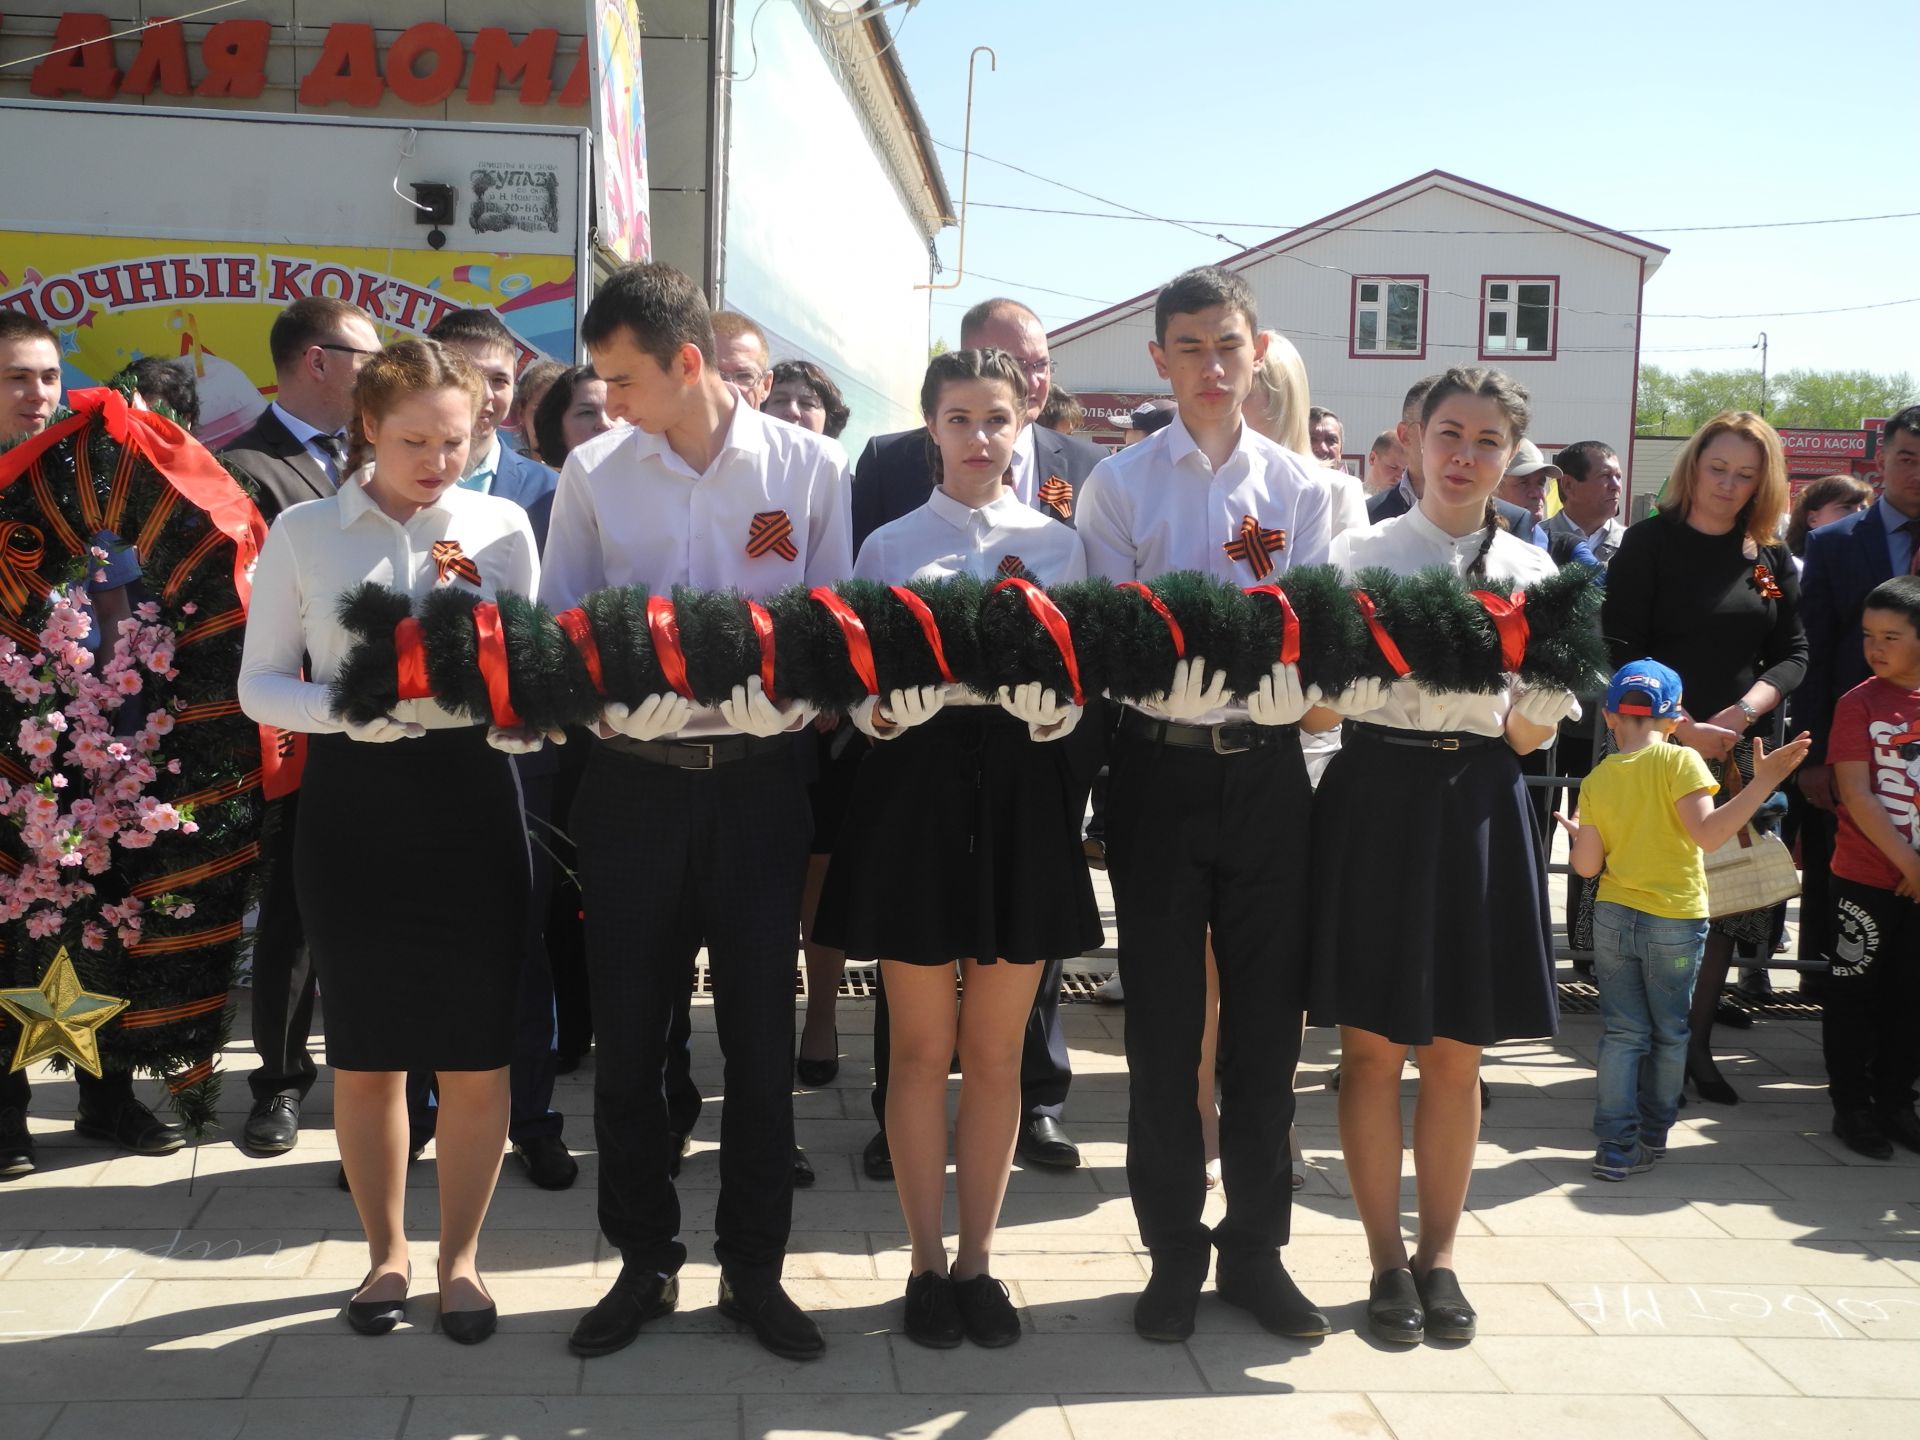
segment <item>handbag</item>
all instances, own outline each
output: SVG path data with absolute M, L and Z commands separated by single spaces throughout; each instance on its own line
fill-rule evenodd
M 1735 837 L 1703 856 L 1708 892 L 1709 917 L 1716 920 L 1772 907 L 1798 895 L 1802 887 L 1789 850 L 1777 835 L 1759 830 L 1749 821 Z M 1739 794 L 1744 782 L 1738 765 L 1730 760 L 1726 767 L 1727 800 Z

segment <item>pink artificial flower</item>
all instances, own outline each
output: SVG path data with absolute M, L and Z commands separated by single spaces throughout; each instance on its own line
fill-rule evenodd
M 99 951 L 105 949 L 106 935 L 103 929 L 96 923 L 90 921 L 83 924 L 81 940 L 84 948 L 94 951 Z

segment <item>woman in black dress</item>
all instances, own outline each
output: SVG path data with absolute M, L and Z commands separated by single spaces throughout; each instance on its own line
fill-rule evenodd
M 1629 529 L 1610 567 L 1601 622 L 1616 666 L 1647 655 L 1672 667 L 1684 681 L 1688 713 L 1677 732 L 1678 741 L 1699 751 L 1720 779 L 1729 763 L 1751 777 L 1751 735 L 1771 729 L 1762 722 L 1803 679 L 1808 646 L 1800 617 L 1796 569 L 1789 548 L 1774 541 L 1789 504 L 1782 442 L 1765 420 L 1749 412 L 1725 412 L 1696 432 L 1677 460 L 1658 511 Z M 1739 1098 L 1714 1066 L 1710 1030 L 1736 942 L 1772 944 L 1772 913 L 1763 910 L 1713 921 L 1694 991 L 1687 1075 L 1703 1099 L 1730 1104 Z
M 421 597 L 448 585 L 491 599 L 498 590 L 537 591 L 537 552 L 525 513 L 510 501 L 458 488 L 482 385 L 461 353 L 430 341 L 404 340 L 369 360 L 357 380 L 351 470 L 335 496 L 286 509 L 271 529 L 255 575 L 238 695 L 248 716 L 310 737 L 294 846 L 295 888 L 326 1007 L 327 1060 L 335 1069 L 335 1120 L 343 1163 L 371 1251 L 369 1272 L 346 1314 L 357 1331 L 383 1335 L 402 1318 L 410 1271 L 403 1217 L 408 1139 L 404 1087 L 407 1070 L 434 1070 L 439 1080 L 440 1329 L 468 1344 L 491 1335 L 497 1315 L 476 1268 L 479 1232 L 498 1173 L 508 1125 L 508 1073 L 531 873 L 517 786 L 504 749 L 532 748 L 532 738 L 476 725 L 428 700 L 399 701 L 391 714 L 360 725 L 333 716 L 328 688 L 356 639 L 337 618 L 341 594 L 369 580 Z

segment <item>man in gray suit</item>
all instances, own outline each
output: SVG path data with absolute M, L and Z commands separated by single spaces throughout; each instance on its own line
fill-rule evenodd
M 1547 532 L 1583 537 L 1604 571 L 1619 548 L 1626 529 L 1618 518 L 1622 493 L 1622 468 L 1616 452 L 1602 441 L 1590 440 L 1569 445 L 1552 458 L 1561 473 L 1558 484 L 1562 508 L 1543 523 Z

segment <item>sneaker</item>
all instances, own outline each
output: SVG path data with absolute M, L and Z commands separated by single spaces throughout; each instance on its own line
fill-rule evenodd
M 136 1099 L 128 1096 L 114 1113 L 103 1115 L 90 1114 L 83 1105 L 75 1122 L 75 1132 L 91 1137 L 108 1140 L 132 1153 L 146 1155 L 164 1155 L 180 1150 L 186 1141 L 179 1130 L 160 1121 L 148 1107 Z
M 1120 975 L 1116 972 L 1094 990 L 1093 998 L 1101 1003 L 1112 1004 L 1124 1003 L 1124 991 Z
M 967 1334 L 955 1297 L 955 1286 L 949 1275 L 927 1270 L 909 1278 L 905 1298 L 905 1328 L 908 1338 L 918 1344 L 932 1348 L 949 1349 L 960 1345 Z
M 17 1107 L 0 1108 L 0 1179 L 14 1178 L 31 1173 L 35 1168 L 35 1147 L 28 1128 L 24 1110 Z
M 1636 1141 L 1623 1147 L 1612 1142 L 1602 1142 L 1596 1150 L 1591 1172 L 1597 1178 L 1608 1181 L 1623 1181 L 1630 1175 L 1644 1172 L 1651 1168 L 1653 1160 L 1645 1148 Z
M 952 1281 L 950 1288 L 967 1338 L 984 1348 L 1001 1348 L 1019 1341 L 1022 1329 L 1019 1313 L 1013 1305 L 1006 1284 L 983 1273 L 965 1281 Z

